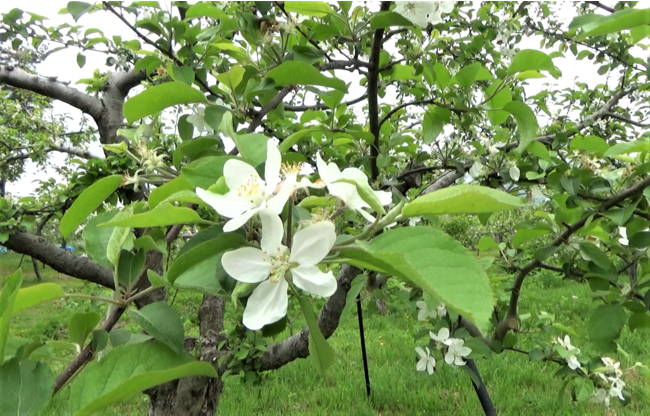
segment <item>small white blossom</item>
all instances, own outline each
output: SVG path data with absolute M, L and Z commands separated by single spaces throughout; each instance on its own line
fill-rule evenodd
M 620 237 L 618 240 L 619 244 L 627 246 L 629 243 L 627 236 L 626 228 L 624 227 L 619 227 L 618 229 Z
M 416 366 L 417 371 L 427 371 L 429 375 L 433 375 L 436 363 L 435 358 L 431 356 L 429 348 L 425 346 L 426 352 L 419 347 L 414 348 L 420 357 L 420 359 Z
M 418 319 L 419 321 L 423 321 L 429 318 L 432 318 L 436 316 L 436 312 L 434 311 L 429 310 L 427 303 L 423 300 L 416 302 L 416 305 L 418 309 Z
M 421 27 L 425 27 L 430 23 L 436 24 L 442 22 L 441 14 L 453 11 L 455 2 L 451 1 L 437 2 L 422 1 L 424 2 L 406 1 L 397 2 L 394 12 L 398 13 L 416 25 Z
M 616 375 L 616 378 L 620 378 L 621 374 L 622 376 L 622 372 L 620 369 L 620 362 L 616 362 L 614 359 L 607 357 L 601 357 L 602 362 L 604 363 L 605 367 L 608 372 Z
M 557 343 L 561 345 L 565 349 L 566 349 L 569 354 L 565 359 L 570 369 L 575 370 L 581 367 L 581 365 L 576 356 L 580 353 L 579 349 L 571 345 L 570 337 L 567 335 L 563 338 L 557 338 Z
M 439 331 L 437 335 L 430 331 L 430 337 L 435 341 L 441 344 L 450 345 L 450 343 L 454 340 L 453 338 L 449 338 L 450 333 L 448 328 L 447 328 L 442 327 Z
M 195 127 L 200 134 L 205 132 L 209 134 L 213 134 L 213 129 L 209 126 L 205 120 L 205 106 L 195 106 L 194 110 L 197 112 L 187 117 L 187 122 L 191 123 Z
M 447 315 L 446 305 L 444 303 L 440 303 L 436 310 L 438 317 L 443 317 Z
M 467 363 L 462 359 L 466 357 L 473 351 L 468 347 L 464 346 L 464 340 L 460 339 L 451 339 L 448 350 L 445 356 L 445 361 L 450 365 L 463 366 Z
M 423 217 L 412 217 L 410 218 L 409 219 L 409 226 L 413 227 L 417 225 L 417 224 L 421 222 L 422 218 Z
M 595 124 L 600 128 L 598 129 L 605 130 L 607 127 L 607 121 L 601 118 L 602 119 L 597 120 Z
M 512 166 L 509 170 L 509 174 L 511 178 L 514 182 L 518 182 L 520 177 L 520 171 L 518 167 L 516 166 Z

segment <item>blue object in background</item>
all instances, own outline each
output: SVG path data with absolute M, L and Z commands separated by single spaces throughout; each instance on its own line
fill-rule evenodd
M 70 246 L 67 246 L 63 247 L 63 245 L 58 246 L 61 248 L 64 248 L 66 251 L 73 252 L 75 251 L 74 247 Z
M 0 254 L 5 253 L 7 253 L 7 248 L 2 246 L 0 246 Z

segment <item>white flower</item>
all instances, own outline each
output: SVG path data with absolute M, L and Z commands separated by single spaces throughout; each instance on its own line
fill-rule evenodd
M 196 113 L 191 115 L 187 117 L 187 122 L 191 123 L 198 131 L 200 133 L 206 132 L 209 134 L 213 133 L 213 129 L 206 123 L 205 118 L 205 106 L 196 106 L 195 109 Z
M 375 218 L 362 208 L 370 208 L 368 204 L 359 196 L 355 185 L 343 182 L 336 182 L 342 179 L 351 180 L 368 183 L 368 178 L 362 171 L 357 168 L 347 168 L 342 171 L 340 171 L 337 165 L 333 163 L 326 164 L 318 153 L 317 156 L 317 166 L 320 177 L 327 187 L 330 194 L 343 201 L 348 208 L 355 210 L 370 222 L 374 222 Z M 383 206 L 390 204 L 392 198 L 391 193 L 386 191 L 373 191 Z
M 430 331 L 430 337 L 435 341 L 442 344 L 449 345 L 450 345 L 454 338 L 449 338 L 450 333 L 448 328 L 443 327 L 439 331 L 437 335 Z
M 508 60 L 513 58 L 516 52 L 514 48 L 511 46 L 506 44 L 502 49 L 501 52 L 501 54 L 504 59 L 508 59 Z
M 629 242 L 627 236 L 626 228 L 624 227 L 618 227 L 619 235 L 622 237 L 618 239 L 619 244 L 628 246 Z
M 607 126 L 607 121 L 601 118 L 595 123 L 601 130 L 605 130 Z
M 394 11 L 409 20 L 416 25 L 422 27 L 426 27 L 429 22 L 436 24 L 442 22 L 441 14 L 453 11 L 455 2 L 450 1 L 440 2 L 427 2 L 401 1 L 396 4 Z
M 629 283 L 626 283 L 621 289 L 621 295 L 624 296 L 628 296 L 631 291 L 631 287 Z
M 569 354 L 565 359 L 570 369 L 575 370 L 581 367 L 581 365 L 576 356 L 580 353 L 579 349 L 571 345 L 570 337 L 567 335 L 562 339 L 557 337 L 557 343 L 561 345 L 562 347 L 566 349 Z
M 410 218 L 409 219 L 409 226 L 413 227 L 417 225 L 417 224 L 421 222 L 422 218 L 423 217 L 412 217 Z
M 196 194 L 221 215 L 232 219 L 224 225 L 224 232 L 230 232 L 239 228 L 257 213 L 264 209 L 269 208 L 276 214 L 280 214 L 294 187 L 296 180 L 296 175 L 290 175 L 281 183 L 280 171 L 281 165 L 281 156 L 276 144 L 270 139 L 267 143 L 267 159 L 265 165 L 265 181 L 261 179 L 255 168 L 238 159 L 231 159 L 226 162 L 223 170 L 225 181 L 229 189 L 228 193 L 221 195 L 207 191 L 196 187 Z M 275 189 L 280 185 L 279 190 Z
M 480 177 L 483 170 L 484 165 L 478 160 L 474 162 L 474 163 L 470 169 L 469 174 L 475 179 Z
M 609 393 L 611 397 L 616 397 L 622 401 L 625 401 L 622 391 L 625 385 L 623 381 L 618 378 L 609 378 L 612 383 L 610 387 Z
M 418 319 L 419 321 L 423 321 L 429 318 L 432 318 L 436 316 L 436 312 L 434 311 L 429 311 L 427 303 L 423 300 L 416 302 L 416 306 L 418 307 Z
M 591 401 L 598 404 L 605 403 L 607 407 L 608 406 L 610 405 L 610 398 L 607 391 L 603 389 L 597 389 L 593 394 Z
M 472 352 L 470 348 L 464 346 L 464 340 L 460 339 L 451 339 L 448 350 L 445 356 L 445 361 L 450 365 L 463 366 L 467 363 L 462 359 L 467 356 Z
M 257 330 L 268 324 L 278 321 L 286 315 L 288 303 L 287 292 L 289 285 L 284 275 L 288 272 L 291 274 L 293 283 L 299 288 L 315 295 L 329 297 L 336 291 L 337 283 L 331 271 L 323 274 L 316 265 L 329 253 L 336 240 L 335 228 L 331 222 L 320 222 L 309 226 L 295 233 L 290 251 L 282 243 L 284 232 L 282 221 L 274 211 L 267 209 L 259 212 L 262 223 L 261 249 L 250 247 L 246 247 L 225 253 L 222 258 L 222 266 L 229 275 L 239 281 L 252 284 L 259 283 L 249 298 L 243 316 L 243 324 L 251 330 Z
M 510 176 L 514 182 L 518 182 L 518 181 L 520 177 L 520 171 L 518 167 L 516 166 L 512 166 L 509 170 L 509 174 Z
M 620 369 L 620 362 L 616 362 L 614 359 L 607 357 L 601 357 L 602 362 L 604 363 L 608 372 L 616 375 L 616 378 L 620 378 L 621 374 L 622 376 L 622 372 Z
M 438 317 L 443 317 L 447 315 L 446 305 L 444 303 L 440 303 L 436 310 Z
M 416 366 L 417 371 L 423 371 L 427 370 L 429 375 L 433 375 L 436 363 L 435 358 L 430 355 L 430 351 L 428 347 L 426 347 L 426 352 L 419 347 L 414 348 L 420 357 L 420 359 Z

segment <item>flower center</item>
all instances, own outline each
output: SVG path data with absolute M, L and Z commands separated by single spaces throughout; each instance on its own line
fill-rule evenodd
M 291 267 L 289 260 L 289 253 L 287 252 L 272 258 L 271 262 L 272 268 L 269 279 L 272 283 L 277 283 L 283 278 L 286 273 Z
M 258 205 L 262 203 L 264 195 L 260 180 L 253 175 L 250 175 L 247 181 L 245 182 L 237 188 L 237 193 L 239 197 L 245 197 L 250 199 L 254 204 Z

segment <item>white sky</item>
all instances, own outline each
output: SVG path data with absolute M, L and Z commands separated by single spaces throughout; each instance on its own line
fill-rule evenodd
M 86 52 L 86 65 L 80 69 L 76 63 L 77 48 L 55 52 L 36 68 L 41 75 L 57 77 L 59 81 L 71 82 L 70 85 L 83 90 L 85 85 L 74 85 L 80 78 L 91 78 L 95 68 L 105 72 L 108 67 L 104 65 L 107 55 L 100 53 Z M 567 57 L 554 59 L 554 63 L 562 72 L 562 77 L 556 81 L 549 77 L 544 79 L 530 80 L 526 90 L 530 96 L 548 87 L 544 85 L 549 82 L 554 82 L 558 87 L 563 88 L 571 86 L 576 78 L 593 88 L 607 79 L 597 74 L 598 65 L 594 65 L 587 60 L 577 61 L 570 52 Z M 0 2 L 0 13 L 5 13 L 16 7 L 48 17 L 47 25 L 54 26 L 64 23 L 74 23 L 69 14 L 59 15 L 57 11 L 66 6 L 67 1 L 24 0 L 19 3 L 7 0 Z M 95 27 L 101 29 L 107 37 L 120 34 L 123 40 L 136 39 L 135 35 L 111 13 L 101 11 L 82 16 L 78 23 L 87 28 Z M 31 194 L 38 186 L 34 181 L 55 177 L 59 180 L 53 168 L 41 169 L 27 160 L 25 172 L 19 181 L 7 185 L 7 192 L 16 196 L 25 196 Z M 352 84 L 344 101 L 361 96 L 366 89 L 357 83 L 361 76 L 344 71 L 337 71 L 337 76 Z M 66 113 L 73 117 L 71 122 L 66 126 L 68 131 L 79 131 L 77 124 L 82 116 L 80 111 L 64 103 L 55 102 L 54 111 L 58 114 Z M 525 38 L 517 47 L 521 49 L 539 49 L 540 37 Z M 561 9 L 567 26 L 573 16 L 572 5 L 567 2 L 562 4 Z M 59 165 L 64 164 L 67 156 L 53 151 L 49 158 L 51 164 Z M 98 142 L 88 147 L 93 154 L 103 155 L 101 147 Z M 388 94 L 382 102 L 394 102 L 395 94 Z M 169 1 L 160 1 L 161 6 L 168 9 Z M 550 53 L 554 49 L 544 51 Z M 362 104 L 358 104 L 360 112 Z

